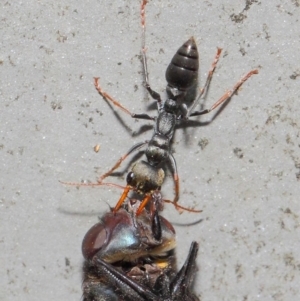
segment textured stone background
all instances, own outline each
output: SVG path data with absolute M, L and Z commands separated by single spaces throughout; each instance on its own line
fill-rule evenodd
M 208 107 L 249 70 L 258 68 L 260 73 L 249 80 L 222 110 L 199 118 L 200 126 L 187 126 L 176 131 L 173 146 L 181 180 L 181 204 L 204 209 L 201 215 L 186 213 L 179 215 L 171 205 L 163 212 L 171 222 L 175 223 L 178 236 L 178 265 L 182 264 L 192 240 L 197 240 L 200 244 L 196 290 L 202 301 L 275 300 L 299 300 L 300 264 L 299 244 L 300 126 L 299 85 L 300 65 L 299 0 L 279 1 L 160 1 L 156 0 L 149 3 L 147 9 L 147 38 L 149 73 L 152 87 L 163 95 L 165 87 L 164 73 L 171 58 L 179 46 L 192 35 L 197 39 L 201 60 L 200 84 L 204 82 L 217 46 L 224 49 L 212 82 L 206 101 Z M 152 101 L 143 89 L 140 60 L 141 31 L 139 20 L 139 1 L 81 1 L 58 1 L 7 1 L 1 5 L 1 30 L 2 34 L 0 56 L 1 85 L 0 136 L 1 167 L 0 240 L 0 300 L 50 300 L 81 300 L 81 241 L 86 231 L 97 221 L 97 217 L 116 203 L 122 191 L 103 187 L 78 189 L 61 185 L 58 180 L 79 182 L 83 180 L 93 181 L 108 168 L 135 143 L 151 137 L 152 131 L 139 133 L 140 126 L 152 123 L 133 120 L 119 111 L 115 113 L 96 92 L 93 86 L 93 76 L 99 76 L 103 88 L 134 112 L 147 112 Z M 174 194 L 170 177 L 162 191 L 168 199 Z M 111 178 L 110 181 L 123 184 L 123 178 Z M 100 147 L 98 154 L 92 149 L 98 143 Z

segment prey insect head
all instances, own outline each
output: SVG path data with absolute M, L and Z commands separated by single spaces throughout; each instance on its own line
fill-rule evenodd
M 100 222 L 93 226 L 86 234 L 82 243 L 82 252 L 85 259 L 90 260 L 95 257 L 101 258 L 107 262 L 132 261 L 142 256 L 147 256 L 161 254 L 167 252 L 175 247 L 175 231 L 172 225 L 155 211 L 153 214 L 146 209 L 139 215 L 134 214 L 140 203 L 136 200 L 132 200 L 133 207 L 130 201 L 126 208 L 122 208 L 115 213 L 109 212 L 102 217 Z

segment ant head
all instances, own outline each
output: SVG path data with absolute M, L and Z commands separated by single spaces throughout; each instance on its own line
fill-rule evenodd
M 151 166 L 148 162 L 143 161 L 139 161 L 133 166 L 132 171 L 128 173 L 127 178 L 127 184 L 135 188 L 137 192 L 144 194 L 158 189 L 162 186 L 165 176 L 163 169 Z

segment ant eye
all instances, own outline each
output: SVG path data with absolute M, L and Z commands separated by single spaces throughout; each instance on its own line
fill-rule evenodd
M 135 176 L 133 172 L 129 172 L 126 179 L 127 183 L 130 185 L 133 183 Z
M 85 259 L 92 259 L 95 254 L 105 245 L 107 238 L 107 233 L 105 228 L 103 224 L 102 223 L 98 223 L 92 227 L 86 234 L 83 240 L 82 245 L 82 252 Z

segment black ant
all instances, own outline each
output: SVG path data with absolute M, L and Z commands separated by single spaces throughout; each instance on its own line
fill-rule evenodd
M 181 122 L 187 120 L 191 117 L 207 114 L 219 106 L 232 97 L 242 84 L 253 75 L 259 73 L 256 69 L 249 72 L 238 81 L 231 90 L 227 91 L 223 96 L 208 109 L 198 111 L 194 110 L 196 105 L 206 92 L 209 86 L 214 71 L 222 51 L 219 47 L 210 69 L 204 86 L 201 90 L 199 95 L 193 101 L 189 108 L 186 103 L 186 95 L 195 87 L 198 78 L 199 58 L 197 46 L 193 37 L 184 43 L 177 51 L 166 70 L 167 88 L 166 86 L 167 99 L 162 101 L 161 96 L 150 87 L 148 75 L 145 40 L 145 8 L 148 0 L 143 0 L 141 4 L 142 48 L 142 59 L 144 71 L 145 86 L 152 98 L 156 100 L 157 104 L 158 116 L 152 117 L 147 114 L 137 114 L 131 112 L 102 89 L 99 84 L 99 78 L 95 78 L 95 86 L 100 95 L 105 99 L 111 101 L 114 105 L 122 110 L 133 118 L 152 120 L 155 122 L 153 135 L 151 139 L 146 141 L 135 144 L 127 153 L 120 158 L 112 168 L 101 176 L 98 180 L 98 185 L 101 185 L 103 180 L 119 167 L 122 162 L 133 152 L 147 145 L 145 152 L 147 161 L 143 161 L 137 162 L 127 176 L 127 185 L 119 201 L 115 207 L 114 212 L 116 212 L 132 189 L 145 196 L 137 213 L 139 214 L 151 198 L 152 191 L 159 190 L 164 180 L 165 174 L 161 167 L 167 160 L 171 164 L 173 177 L 175 184 L 175 197 L 173 202 L 176 207 L 179 196 L 179 180 L 176 163 L 175 159 L 170 150 L 170 146 L 176 125 Z M 187 209 L 190 211 L 196 211 L 198 210 Z

